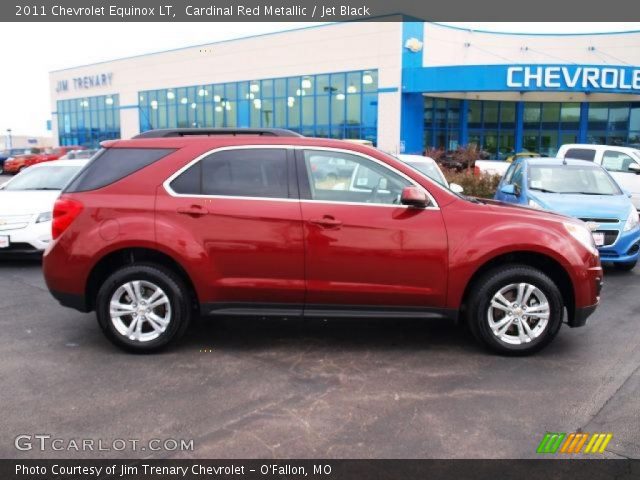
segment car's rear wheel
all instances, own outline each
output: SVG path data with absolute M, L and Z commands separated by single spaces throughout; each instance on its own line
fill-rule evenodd
M 138 264 L 124 267 L 114 272 L 104 281 L 99 290 L 96 301 L 96 310 L 99 323 L 108 338 L 116 345 L 127 350 L 142 353 L 157 351 L 176 341 L 184 334 L 191 320 L 191 305 L 189 291 L 180 277 L 164 267 L 150 264 Z
M 637 260 L 632 262 L 615 263 L 613 264 L 615 269 L 622 271 L 629 271 L 633 270 L 636 266 L 637 264 Z
M 527 355 L 538 351 L 551 342 L 561 327 L 564 308 L 561 294 L 554 282 L 544 273 L 534 268 L 524 265 L 507 265 L 489 271 L 472 286 L 468 304 L 468 319 L 470 328 L 475 337 L 491 349 L 501 354 L 516 355 Z

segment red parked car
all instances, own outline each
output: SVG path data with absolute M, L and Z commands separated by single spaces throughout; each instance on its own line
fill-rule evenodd
M 84 312 L 95 310 L 102 329 L 113 343 L 132 351 L 156 351 L 181 337 L 196 314 L 301 316 L 326 318 L 343 316 L 409 318 L 434 316 L 466 320 L 475 336 L 494 351 L 510 354 L 530 354 L 548 344 L 558 332 L 566 309 L 569 327 L 582 326 L 598 304 L 603 274 L 591 233 L 583 222 L 548 212 L 459 196 L 398 160 L 373 148 L 343 141 L 300 137 L 292 132 L 276 130 L 217 131 L 163 130 L 144 133 L 130 140 L 109 141 L 62 193 L 53 210 L 53 239 L 44 256 L 44 274 L 50 291 L 62 304 Z M 331 160 L 354 165 L 350 180 L 314 176 L 314 166 Z
M 66 146 L 61 147 L 42 149 L 32 149 L 32 152 L 28 154 L 20 155 L 7 159 L 4 164 L 4 173 L 15 174 L 32 165 L 39 163 L 56 160 L 73 150 L 83 150 L 87 147 L 77 146 Z

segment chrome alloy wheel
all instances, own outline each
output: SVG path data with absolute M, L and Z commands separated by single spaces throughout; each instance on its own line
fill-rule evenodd
M 117 288 L 110 300 L 110 318 L 113 325 L 118 332 L 130 340 L 144 343 L 154 340 L 164 333 L 171 320 L 171 306 L 168 297 L 160 287 L 148 281 L 130 281 Z
M 548 300 L 542 291 L 533 285 L 526 283 L 514 283 L 501 288 L 493 297 L 488 308 L 488 318 L 489 326 L 494 336 L 502 342 L 513 345 L 520 345 L 528 343 L 539 337 L 544 331 L 549 321 L 551 310 Z

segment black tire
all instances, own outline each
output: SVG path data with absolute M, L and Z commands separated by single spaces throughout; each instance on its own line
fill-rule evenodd
M 476 338 L 487 347 L 495 352 L 505 355 L 519 356 L 530 355 L 540 350 L 550 343 L 558 332 L 562 324 L 564 309 L 561 293 L 555 283 L 543 272 L 527 265 L 512 264 L 496 268 L 486 273 L 472 284 L 467 304 L 467 320 L 471 331 Z M 512 284 L 527 283 L 540 290 L 545 297 L 549 305 L 549 318 L 546 324 L 537 337 L 527 343 L 511 344 L 500 339 L 493 332 L 489 323 L 489 309 L 492 298 L 502 289 Z M 517 330 L 521 327 L 517 324 L 512 327 Z
M 134 264 L 117 270 L 107 278 L 100 287 L 96 299 L 96 313 L 99 325 L 109 340 L 117 346 L 129 352 L 142 353 L 149 353 L 156 352 L 175 342 L 183 336 L 191 321 L 193 311 L 190 292 L 182 279 L 171 270 L 159 265 L 151 264 Z M 110 304 L 112 297 L 121 285 L 134 281 L 149 282 L 159 287 L 165 293 L 170 305 L 169 322 L 165 329 L 157 338 L 143 342 L 129 338 L 118 331 L 111 318 L 110 311 Z
M 632 262 L 616 263 L 613 264 L 615 269 L 621 271 L 629 271 L 633 270 L 636 266 L 637 264 L 637 260 Z

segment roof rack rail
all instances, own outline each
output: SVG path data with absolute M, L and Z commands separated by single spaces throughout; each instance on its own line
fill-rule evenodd
M 199 136 L 210 136 L 229 135 L 233 136 L 246 135 L 284 137 L 299 137 L 303 136 L 291 130 L 275 128 L 177 128 L 173 129 L 159 129 L 147 131 L 132 137 L 133 139 L 150 138 L 163 138 L 176 137 Z

